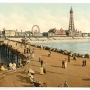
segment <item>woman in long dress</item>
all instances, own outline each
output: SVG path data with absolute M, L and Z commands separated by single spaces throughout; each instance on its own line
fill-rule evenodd
M 44 74 L 43 71 L 43 67 L 40 67 L 40 74 Z
M 65 59 L 65 68 L 67 68 L 67 61 L 69 60 Z

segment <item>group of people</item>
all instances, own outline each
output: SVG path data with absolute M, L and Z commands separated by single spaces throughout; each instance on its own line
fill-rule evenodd
M 30 68 L 28 71 L 29 78 L 31 83 L 33 83 L 35 87 L 41 87 L 41 83 L 40 82 L 35 80 L 34 78 L 34 74 L 35 74 L 34 70 Z M 46 66 L 47 62 L 45 65 L 42 59 L 41 60 L 41 56 L 39 56 L 40 68 L 40 73 L 41 75 L 46 73 Z M 43 86 L 45 86 L 46 88 L 47 85 L 44 81 Z
M 28 71 L 28 75 L 30 80 L 30 84 L 31 83 L 36 87 L 47 87 L 47 84 L 44 82 L 42 85 L 41 82 L 35 80 L 34 78 L 34 74 L 35 74 L 34 70 L 30 68 Z
M 46 64 L 43 63 L 43 60 L 41 60 L 40 63 L 41 63 L 40 72 L 41 75 L 46 73 Z
M 46 66 L 47 62 L 45 65 L 42 59 L 41 60 L 41 56 L 39 56 L 39 61 L 41 65 L 40 70 L 40 74 L 45 74 L 46 72 Z
M 5 64 L 1 63 L 0 68 L 1 71 L 8 70 L 16 70 L 16 63 L 12 62 L 14 63 L 9 63 L 9 65 L 7 65 L 6 69 L 4 65 Z
M 7 65 L 4 65 L 2 62 L 0 65 L 0 69 L 1 71 L 8 70 L 16 70 L 16 69 L 26 65 L 26 61 L 22 60 L 24 61 L 18 61 L 17 63 L 13 62 L 11 62 Z
M 68 59 L 63 60 L 62 63 L 62 68 L 66 68 L 67 66 L 67 62 L 70 62 L 70 55 L 68 55 Z M 86 66 L 86 60 L 83 60 L 82 62 L 82 66 Z M 77 56 L 75 54 L 73 57 L 73 60 L 77 60 Z
M 15 62 L 11 63 L 11 61 L 7 67 L 8 67 L 8 70 L 16 70 L 17 66 L 16 68 L 16 63 Z

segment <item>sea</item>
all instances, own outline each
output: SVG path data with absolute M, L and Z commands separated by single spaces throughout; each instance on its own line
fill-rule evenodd
M 35 42 L 32 44 L 39 45 L 48 46 L 48 47 L 60 49 L 70 51 L 68 52 L 72 51 L 73 53 L 86 54 L 90 54 L 90 41 L 85 41 L 87 42 Z

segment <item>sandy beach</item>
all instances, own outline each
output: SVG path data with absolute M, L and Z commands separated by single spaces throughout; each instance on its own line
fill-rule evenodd
M 31 51 L 34 47 L 35 57 L 35 58 L 30 61 L 27 65 L 21 68 L 14 71 L 10 71 L 4 72 L 6 71 L 2 72 L 1 70 L 0 75 L 0 87 L 26 87 L 30 87 L 34 86 L 30 83 L 29 77 L 27 72 L 28 72 L 29 68 L 32 68 L 35 72 L 35 73 L 34 77 L 36 81 L 40 81 L 41 83 L 46 82 L 48 87 L 58 87 L 59 84 L 63 85 L 62 86 L 63 88 L 64 84 L 64 83 L 66 80 L 70 88 L 71 87 L 90 87 L 90 59 L 88 58 L 77 58 L 77 60 L 73 60 L 72 56 L 70 62 L 67 63 L 67 68 L 62 68 L 62 60 L 66 60 L 64 59 L 67 58 L 67 55 L 65 55 L 55 52 L 51 52 L 51 57 L 48 57 L 48 51 L 46 50 L 42 50 L 39 48 L 38 48 L 31 46 Z M 41 59 L 45 62 L 43 63 L 47 63 L 46 68 L 47 71 L 46 74 L 40 75 L 40 63 L 38 57 L 41 56 Z M 82 60 L 86 60 L 87 61 L 87 65 L 86 66 L 82 66 Z M 20 50 L 22 50 L 21 48 Z

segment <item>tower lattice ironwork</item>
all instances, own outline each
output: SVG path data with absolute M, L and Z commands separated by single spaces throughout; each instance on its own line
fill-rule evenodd
M 69 26 L 69 30 L 74 31 L 75 29 L 74 24 L 73 13 L 72 6 L 70 10 L 70 15 Z

